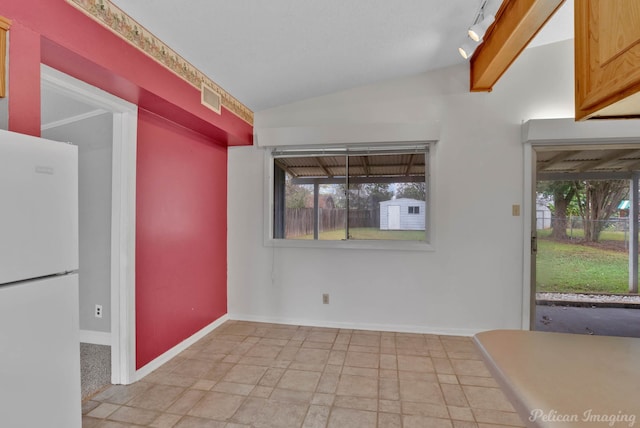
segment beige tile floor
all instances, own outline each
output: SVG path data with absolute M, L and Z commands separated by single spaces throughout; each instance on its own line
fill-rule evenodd
M 207 427 L 218 428 L 252 427 L 257 428 L 421 428 L 438 427 L 455 428 L 524 426 L 486 368 L 470 338 L 416 334 L 307 327 L 235 321 L 229 321 L 141 381 L 128 386 L 111 386 L 83 403 L 83 428 L 135 427 L 139 426 L 189 428 Z

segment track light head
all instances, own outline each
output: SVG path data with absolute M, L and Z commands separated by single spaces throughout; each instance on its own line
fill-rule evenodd
M 491 14 L 487 14 L 483 19 L 483 20 L 471 26 L 468 31 L 468 35 L 473 41 L 478 42 L 483 38 L 487 30 L 491 24 L 495 21 L 495 17 Z
M 477 47 L 477 45 L 468 43 L 463 43 L 458 49 L 458 50 L 460 54 L 464 59 L 468 59 L 472 56 L 475 51 Z
M 479 8 L 475 16 L 475 18 L 471 26 L 468 30 L 468 36 L 473 42 L 468 41 L 458 48 L 460 55 L 465 59 L 469 59 L 474 53 L 479 44 L 482 43 L 485 33 L 495 20 L 494 14 L 488 13 L 488 10 L 495 10 L 491 4 L 498 0 L 481 0 Z

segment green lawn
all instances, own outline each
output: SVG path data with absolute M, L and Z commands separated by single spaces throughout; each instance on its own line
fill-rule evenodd
M 628 233 L 621 231 L 613 231 L 603 230 L 600 235 L 600 241 L 628 241 L 629 237 Z M 584 239 L 584 229 L 567 229 L 567 234 L 570 238 L 577 239 Z M 551 236 L 552 229 L 545 229 L 543 230 L 537 230 L 537 234 L 539 238 L 546 238 Z
M 370 240 L 412 240 L 417 241 L 425 239 L 425 231 L 396 231 L 380 230 L 376 228 L 350 228 L 351 239 Z M 319 237 L 320 240 L 341 240 L 345 239 L 345 233 L 344 228 L 340 230 L 326 231 L 320 232 Z M 289 238 L 287 239 L 313 239 L 313 234 Z
M 536 279 L 537 291 L 544 292 L 585 292 L 628 293 L 628 255 L 624 252 L 606 250 L 575 244 L 563 243 L 551 240 L 541 239 L 538 243 L 538 250 L 536 272 Z

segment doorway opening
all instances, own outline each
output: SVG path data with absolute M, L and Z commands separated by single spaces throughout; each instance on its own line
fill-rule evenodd
M 638 293 L 638 169 L 640 165 L 640 145 L 630 144 L 622 146 L 593 145 L 575 146 L 548 146 L 535 148 L 535 210 L 532 229 L 535 246 L 532 262 L 532 311 L 531 328 L 536 330 L 586 334 L 640 337 L 640 297 Z
M 83 396 L 106 379 L 112 384 L 127 384 L 135 381 L 135 286 L 135 193 L 137 114 L 137 106 L 42 64 L 41 69 L 41 97 L 42 137 L 78 145 L 79 155 L 79 197 L 80 253 L 79 285 L 80 340 L 89 358 L 94 358 L 99 368 L 90 374 Z

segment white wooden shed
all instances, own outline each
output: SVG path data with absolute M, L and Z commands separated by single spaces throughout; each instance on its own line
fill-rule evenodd
M 546 202 L 542 201 L 536 201 L 536 226 L 537 230 L 547 229 L 551 227 L 551 212 Z
M 426 215 L 425 211 L 426 205 L 424 201 L 406 198 L 401 198 L 380 202 L 380 230 L 425 230 L 425 221 Z

